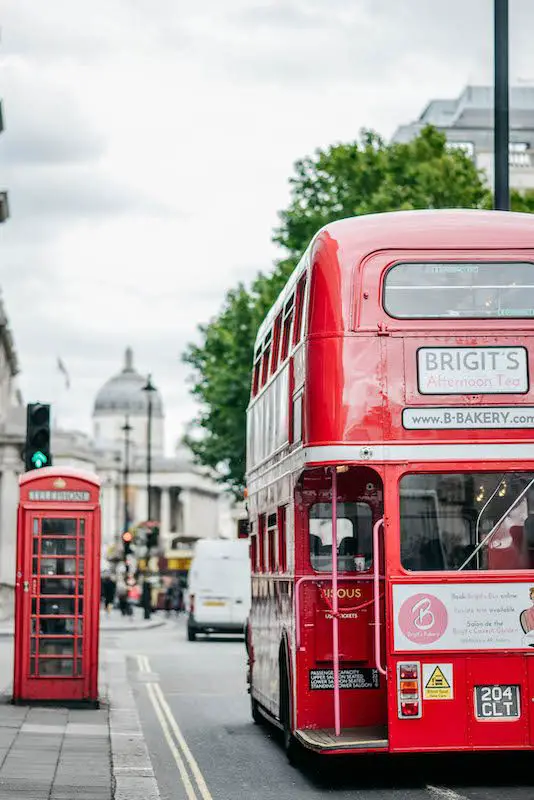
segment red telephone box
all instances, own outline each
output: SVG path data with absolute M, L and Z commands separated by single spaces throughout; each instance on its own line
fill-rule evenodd
M 29 472 L 21 476 L 17 532 L 17 561 L 15 611 L 14 701 L 98 702 L 98 649 L 100 594 L 100 481 L 96 475 L 68 468 L 51 467 Z

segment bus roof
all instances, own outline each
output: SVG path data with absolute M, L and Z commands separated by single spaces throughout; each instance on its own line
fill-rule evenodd
M 485 250 L 495 248 L 534 249 L 534 215 L 522 213 L 468 209 L 451 210 L 424 210 L 391 212 L 351 217 L 329 223 L 320 230 L 312 240 L 281 293 L 261 324 L 256 339 L 256 346 L 263 338 L 290 295 L 301 274 L 305 271 L 315 244 L 326 235 L 336 240 L 341 246 L 341 251 L 351 255 L 350 263 L 344 264 L 348 269 L 354 266 L 354 250 L 358 251 L 356 258 L 360 260 L 375 251 L 401 249 L 462 249 Z

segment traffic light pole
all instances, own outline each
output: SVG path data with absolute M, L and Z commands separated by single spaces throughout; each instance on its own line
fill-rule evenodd
M 128 531 L 130 522 L 129 517 L 129 505 L 128 501 L 129 487 L 129 469 L 130 447 L 129 433 L 131 432 L 132 428 L 129 424 L 128 416 L 126 417 L 124 426 L 121 427 L 124 433 L 124 460 L 123 483 L 124 520 L 124 532 Z M 126 567 L 126 572 L 128 572 L 128 567 L 126 553 L 124 559 Z

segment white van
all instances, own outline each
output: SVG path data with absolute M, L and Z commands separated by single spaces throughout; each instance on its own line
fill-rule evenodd
M 197 542 L 189 573 L 188 588 L 188 640 L 194 642 L 197 633 L 220 632 L 237 632 L 242 633 L 250 610 L 251 600 L 251 576 L 248 540 L 206 540 Z

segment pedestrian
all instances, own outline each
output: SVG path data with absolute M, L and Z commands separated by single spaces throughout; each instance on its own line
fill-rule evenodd
M 109 573 L 105 573 L 102 582 L 102 592 L 105 610 L 108 616 L 109 615 L 114 603 L 116 588 L 115 582 Z
M 164 607 L 167 617 L 169 617 L 174 606 L 175 596 L 175 591 L 173 581 L 170 581 L 167 586 L 165 591 L 164 602 Z
M 116 587 L 116 591 L 119 604 L 119 608 L 122 616 L 129 616 L 130 611 L 128 595 L 128 588 L 126 583 L 122 577 L 118 579 Z
M 144 610 L 144 619 L 146 620 L 150 619 L 152 608 L 151 587 L 150 583 L 146 577 L 143 580 L 141 596 L 141 605 Z
M 175 603 L 174 608 L 178 616 L 182 612 L 183 608 L 183 601 L 184 595 L 183 590 L 179 582 L 176 587 L 175 596 Z

